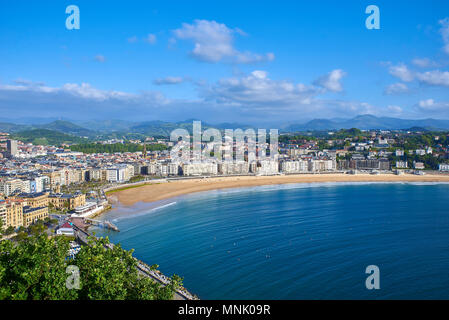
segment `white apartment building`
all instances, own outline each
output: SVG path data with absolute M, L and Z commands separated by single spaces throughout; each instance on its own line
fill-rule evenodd
M 397 149 L 395 152 L 395 154 L 397 157 L 404 156 L 404 150 Z
M 127 181 L 132 177 L 134 176 L 134 167 L 131 165 L 123 164 L 115 167 L 109 168 L 107 169 L 106 174 L 106 178 L 108 182 L 123 182 Z
M 308 168 L 310 172 L 318 172 L 331 171 L 335 171 L 336 169 L 336 160 L 310 160 L 309 162 L 309 166 Z
M 89 169 L 89 180 L 92 181 L 98 181 L 102 180 L 102 169 L 98 168 L 93 168 Z
M 169 163 L 168 165 L 167 163 L 168 171 L 168 175 L 178 175 L 179 173 L 179 167 L 180 167 L 178 163 Z
M 3 228 L 5 228 L 7 222 L 6 220 L 7 216 L 7 212 L 6 203 L 5 201 L 0 201 L 0 219 L 2 222 Z
M 240 174 L 248 174 L 249 172 L 249 163 L 245 161 L 225 161 L 223 162 L 218 164 L 218 170 L 219 174 L 225 175 Z
M 217 163 L 211 162 L 199 162 L 197 163 L 185 163 L 181 165 L 182 171 L 184 176 L 209 175 L 217 175 L 218 173 L 218 167 Z
M 407 161 L 396 161 L 396 168 L 408 168 L 408 164 Z
M 50 181 L 49 177 L 45 176 L 39 176 L 34 179 L 36 187 L 36 192 L 42 192 L 50 185 Z
M 439 171 L 449 171 L 449 164 L 439 164 Z
M 297 160 L 295 161 L 283 161 L 281 164 L 281 171 L 285 173 L 304 173 L 308 172 L 308 161 L 306 160 Z
M 10 195 L 16 191 L 24 192 L 25 193 L 29 193 L 30 191 L 30 184 L 29 180 L 13 179 L 10 179 L 6 180 L 0 181 L 0 193 L 6 195 L 4 196 L 8 196 Z
M 257 162 L 256 171 L 255 173 L 257 174 L 264 175 L 277 174 L 279 171 L 279 165 L 277 161 L 267 160 L 262 160 Z

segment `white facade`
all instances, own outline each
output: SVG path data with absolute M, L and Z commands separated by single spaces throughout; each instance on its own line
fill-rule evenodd
M 281 171 L 285 173 L 304 173 L 308 172 L 308 161 L 306 160 L 298 160 L 296 161 L 285 161 L 281 163 Z
M 218 167 L 217 163 L 211 162 L 200 162 L 196 163 L 186 163 L 182 165 L 182 169 L 184 177 L 185 176 L 206 175 L 217 175 L 218 173 Z
M 264 175 L 277 174 L 279 171 L 279 165 L 277 161 L 266 160 L 263 160 L 259 161 L 256 167 L 256 172 L 254 173 Z
M 226 161 L 224 162 L 223 162 L 218 165 L 218 169 L 219 173 L 223 175 L 242 174 L 248 174 L 249 172 L 249 163 L 245 161 Z
M 30 191 L 30 183 L 28 180 L 12 179 L 8 179 L 10 180 L 6 180 L 0 181 L 0 193 L 5 194 L 3 195 L 8 196 L 10 195 L 16 191 L 24 192 L 25 193 L 29 193 Z
M 312 172 L 318 172 L 331 171 L 335 171 L 336 169 L 336 160 L 310 160 L 309 163 L 309 171 Z
M 396 168 L 408 168 L 408 164 L 407 161 L 397 161 L 396 164 Z
M 416 155 L 422 155 L 422 156 L 426 154 L 426 151 L 422 149 L 418 149 L 415 151 Z
M 395 152 L 395 154 L 397 157 L 402 156 L 404 156 L 404 150 L 397 149 Z

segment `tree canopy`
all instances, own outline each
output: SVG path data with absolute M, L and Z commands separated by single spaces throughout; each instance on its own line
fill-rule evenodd
M 81 299 L 122 300 L 126 299 L 141 300 L 172 299 L 176 288 L 182 285 L 182 279 L 175 275 L 171 278 L 171 285 L 164 286 L 139 273 L 136 267 L 137 261 L 132 256 L 132 251 L 127 251 L 116 245 L 111 248 L 107 238 L 96 239 L 91 237 L 89 245 L 83 246 L 79 253 L 72 259 L 68 253 L 70 248 L 69 239 L 62 237 L 49 237 L 43 233 L 38 233 L 23 237 L 20 237 L 14 241 L 5 240 L 0 242 L 0 299 L 39 300 L 70 300 Z M 79 289 L 67 289 L 66 282 L 71 275 L 67 270 L 67 266 L 76 266 L 79 270 Z

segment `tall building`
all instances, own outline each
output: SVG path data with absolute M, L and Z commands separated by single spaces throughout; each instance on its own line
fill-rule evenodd
M 7 140 L 7 152 L 8 156 L 13 157 L 17 156 L 18 154 L 17 141 L 15 140 Z

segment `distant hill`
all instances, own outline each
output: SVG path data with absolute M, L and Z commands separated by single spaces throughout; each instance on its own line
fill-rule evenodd
M 40 127 L 44 129 L 47 129 L 61 132 L 62 133 L 78 136 L 83 137 L 91 137 L 97 135 L 97 133 L 96 132 L 67 121 L 60 120 L 56 120 L 47 124 L 39 126 Z
M 86 138 L 93 140 L 117 138 L 118 139 L 143 139 L 147 136 L 162 137 L 168 137 L 172 131 L 179 128 L 184 129 L 191 133 L 194 119 L 189 119 L 181 122 L 151 121 L 134 122 L 123 120 L 93 120 L 85 122 L 77 121 L 56 120 L 45 124 L 16 124 L 8 122 L 0 122 L 0 132 L 7 132 L 11 134 L 29 134 L 23 138 L 32 139 L 31 133 L 39 134 L 38 138 L 45 138 L 50 132 L 38 130 L 51 130 L 51 141 L 73 141 L 77 138 Z M 305 123 L 289 124 L 280 128 L 280 132 L 317 131 L 323 131 L 356 128 L 363 130 L 378 129 L 385 130 L 400 129 L 418 131 L 428 131 L 449 130 L 449 120 L 426 119 L 420 120 L 413 120 L 385 117 L 378 117 L 371 115 L 360 115 L 350 119 L 335 118 L 331 119 L 315 119 Z M 257 127 L 238 123 L 225 123 L 211 124 L 202 121 L 202 129 L 215 128 L 220 130 L 240 128 L 244 130 Z M 54 132 L 67 135 L 57 137 Z
M 44 129 L 32 129 L 18 132 L 13 134 L 12 138 L 28 143 L 32 143 L 35 145 L 51 145 L 58 146 L 62 144 L 86 143 L 90 141 L 87 139 L 67 134 L 52 130 Z
M 355 128 L 364 130 L 375 129 L 387 130 L 398 129 L 406 129 L 414 127 L 419 127 L 428 130 L 449 130 L 449 120 L 439 120 L 433 119 L 413 120 L 385 117 L 378 117 L 371 115 L 360 115 L 351 119 L 315 119 L 303 124 L 292 124 L 282 129 L 286 132 L 301 131 L 333 130 Z
M 26 130 L 32 128 L 31 126 L 27 125 L 23 125 L 10 123 L 4 122 L 0 122 L 0 132 L 14 133 L 15 132 Z

